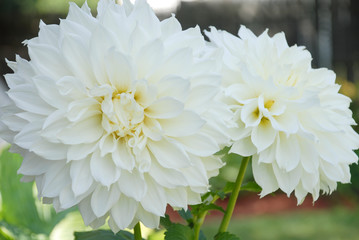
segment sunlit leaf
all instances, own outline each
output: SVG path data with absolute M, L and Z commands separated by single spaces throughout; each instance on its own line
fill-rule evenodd
M 190 240 L 194 238 L 194 234 L 191 228 L 190 227 L 179 224 L 173 224 L 165 233 L 165 240 Z

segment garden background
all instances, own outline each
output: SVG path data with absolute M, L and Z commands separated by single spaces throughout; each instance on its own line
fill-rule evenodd
M 185 30 L 198 24 L 203 30 L 213 26 L 236 34 L 240 25 L 245 25 L 259 35 L 268 27 L 270 35 L 281 31 L 285 32 L 289 45 L 304 45 L 312 54 L 314 67 L 324 67 L 332 69 L 337 73 L 337 82 L 342 85 L 341 92 L 351 98 L 353 102 L 351 106 L 355 121 L 359 122 L 359 0 L 194 0 L 190 1 L 168 0 L 149 0 L 161 20 L 174 12 Z M 262 240 L 277 239 L 300 240 L 304 239 L 349 240 L 359 239 L 359 165 L 351 165 L 352 185 L 338 185 L 338 190 L 330 196 L 322 196 L 313 206 L 311 198 L 307 197 L 304 203 L 297 208 L 295 198 L 288 198 L 279 192 L 259 200 L 257 193 L 245 192 L 239 198 L 239 206 L 235 211 L 234 219 L 229 228 L 229 232 L 237 234 L 246 240 Z M 81 217 L 75 208 L 56 215 L 51 206 L 42 205 L 36 197 L 36 189 L 32 183 L 20 183 L 16 172 L 21 162 L 21 156 L 6 152 L 7 145 L 0 142 L 0 239 L 43 239 L 60 240 L 73 239 L 73 231 L 91 230 L 84 226 Z M 0 104 L 6 104 L 5 92 L 7 88 L 3 75 L 12 71 L 7 67 L 4 59 L 14 60 L 16 54 L 28 59 L 27 52 L 21 41 L 37 36 L 40 18 L 47 24 L 59 23 L 59 18 L 64 18 L 68 10 L 68 0 L 0 0 Z M 211 180 L 213 185 L 219 187 L 227 180 L 234 181 L 239 167 L 229 154 L 226 160 L 227 164 L 218 177 Z M 221 212 L 212 212 L 206 220 L 204 227 L 205 234 L 211 239 L 217 230 L 221 215 Z M 161 231 L 155 234 L 147 232 L 149 239 L 161 239 Z M 178 215 L 169 209 L 168 212 L 173 220 L 181 221 Z M 97 0 L 88 0 L 91 9 L 96 9 Z M 250 181 L 252 176 L 248 173 L 245 181 Z M 74 1 L 81 5 L 85 0 Z

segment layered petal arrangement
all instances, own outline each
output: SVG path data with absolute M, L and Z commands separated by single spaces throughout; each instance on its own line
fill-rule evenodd
M 230 151 L 245 156 L 253 156 L 252 167 L 255 180 L 262 188 L 261 196 L 271 193 L 279 188 L 289 195 L 294 191 L 299 205 L 308 193 L 312 194 L 314 202 L 318 197 L 321 190 L 325 193 L 330 193 L 337 187 L 337 182 L 348 183 L 350 179 L 349 165 L 357 162 L 357 155 L 351 150 L 359 148 L 359 136 L 350 126 L 355 124 L 349 109 L 350 99 L 343 95 L 338 93 L 340 86 L 335 83 L 335 74 L 327 69 L 311 69 L 311 54 L 302 47 L 295 46 L 289 47 L 283 33 L 279 33 L 269 38 L 267 30 L 257 37 L 249 30 L 243 26 L 239 30 L 239 38 L 224 31 L 219 31 L 213 28 L 207 34 L 214 46 L 223 50 L 223 101 L 232 109 L 237 126 L 233 144 Z
M 72 2 L 67 18 L 60 21 L 60 25 L 46 25 L 41 22 L 38 37 L 25 41 L 31 61 L 27 61 L 17 56 L 16 62 L 7 62 L 14 72 L 5 76 L 9 89 L 8 94 L 12 102 L 1 109 L 1 136 L 12 144 L 12 150 L 21 153 L 24 159 L 18 173 L 24 175 L 23 181 L 36 181 L 40 198 L 46 203 L 53 203 L 57 212 L 77 205 L 86 223 L 96 228 L 108 222 L 114 232 L 133 226 L 139 221 L 151 228 L 158 227 L 159 217 L 164 215 L 167 203 L 176 208 L 187 208 L 187 204 L 198 204 L 201 200 L 200 195 L 208 190 L 208 178 L 218 174 L 218 169 L 223 165 L 220 159 L 212 155 L 228 142 L 229 138 L 224 128 L 226 119 L 232 114 L 228 106 L 214 100 L 220 89 L 220 78 L 216 61 L 212 59 L 213 53 L 205 52 L 206 44 L 198 27 L 183 30 L 174 16 L 160 22 L 145 0 L 138 0 L 134 5 L 125 0 L 122 6 L 110 0 L 99 0 L 97 17 L 93 17 L 86 3 L 80 8 Z

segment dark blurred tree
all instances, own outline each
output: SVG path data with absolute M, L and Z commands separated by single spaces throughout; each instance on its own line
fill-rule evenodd
M 1 0 L 0 3 L 0 13 L 3 14 L 10 14 L 16 12 L 21 12 L 26 13 L 33 12 L 36 10 L 35 6 L 35 2 L 38 0 Z

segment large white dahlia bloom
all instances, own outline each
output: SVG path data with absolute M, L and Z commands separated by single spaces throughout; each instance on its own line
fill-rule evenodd
M 132 228 L 139 220 L 152 229 L 159 225 L 159 217 L 164 215 L 167 204 L 177 208 L 186 208 L 188 204 L 200 204 L 200 195 L 208 190 L 208 178 L 217 174 L 222 162 L 212 155 L 228 142 L 228 136 L 221 129 L 225 126 L 224 119 L 232 113 L 213 100 L 219 90 L 220 80 L 216 64 L 205 51 L 206 45 L 198 27 L 183 31 L 178 21 L 173 17 L 160 22 L 146 2 L 139 0 L 134 5 L 127 1 L 121 6 L 110 0 L 99 0 L 97 17 L 93 17 L 86 3 L 81 8 L 71 3 L 67 18 L 58 25 L 46 25 L 41 22 L 39 36 L 26 42 L 31 60 L 27 61 L 19 57 L 13 62 L 8 63 L 15 73 L 5 75 L 10 90 L 8 94 L 12 102 L 1 110 L 2 137 L 13 144 L 13 150 L 21 153 L 24 159 L 18 173 L 23 174 L 25 182 L 35 180 L 40 197 L 47 203 L 52 203 L 58 211 L 77 205 L 86 223 L 96 228 L 107 221 L 114 232 L 127 227 Z
M 223 99 L 232 109 L 237 127 L 233 144 L 230 151 L 245 156 L 253 155 L 252 167 L 255 180 L 262 188 L 261 197 L 280 188 L 289 196 L 294 190 L 300 204 L 308 193 L 312 194 L 314 202 L 317 199 L 321 190 L 325 193 L 330 193 L 336 188 L 337 182 L 348 183 L 350 179 L 349 164 L 357 162 L 357 155 L 351 150 L 359 148 L 359 136 L 350 126 L 355 124 L 349 109 L 350 99 L 338 93 L 340 86 L 335 83 L 335 74 L 327 69 L 311 69 L 311 54 L 302 47 L 295 46 L 289 47 L 283 33 L 276 34 L 272 38 L 268 36 L 267 31 L 257 37 L 248 29 L 243 26 L 239 29 L 239 38 L 224 31 L 218 31 L 214 28 L 206 33 L 214 45 L 223 50 Z

